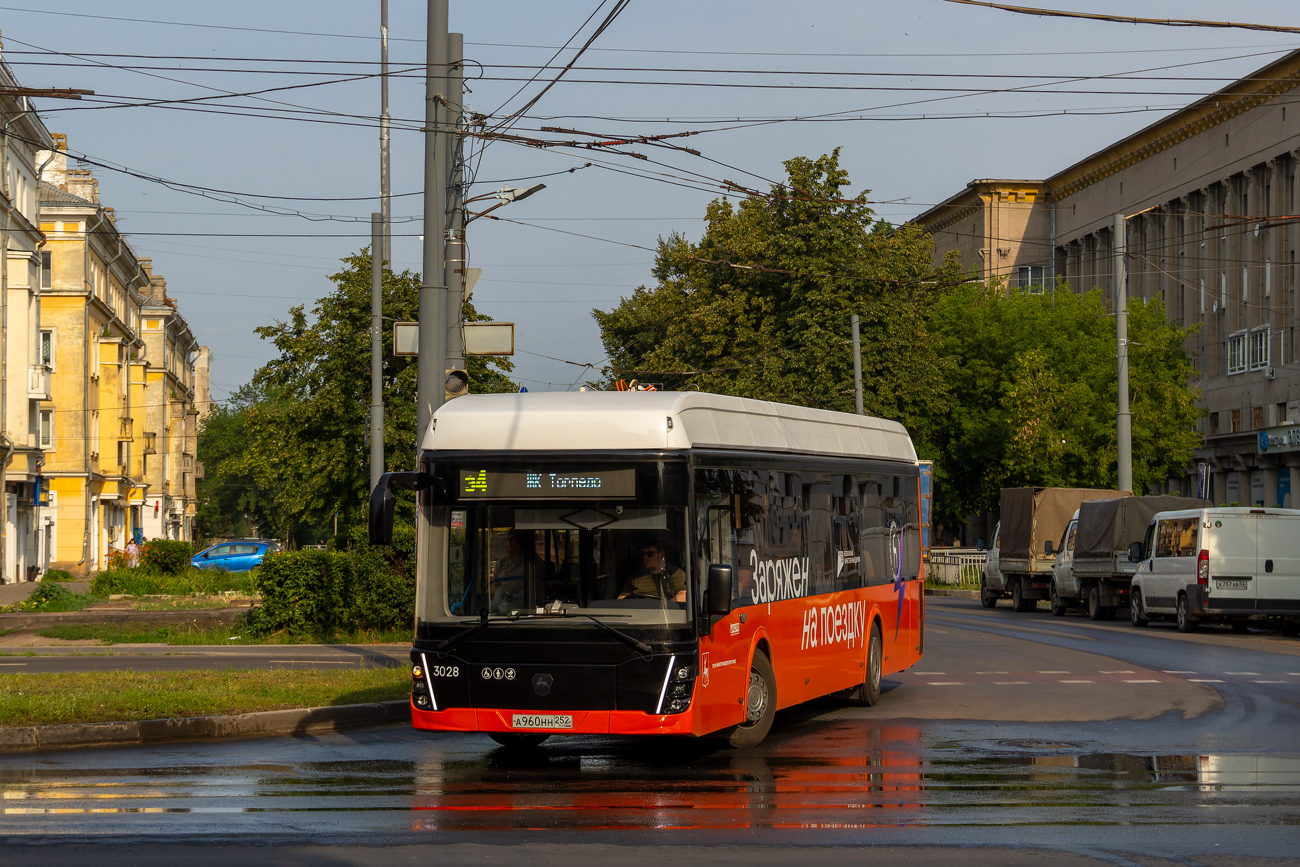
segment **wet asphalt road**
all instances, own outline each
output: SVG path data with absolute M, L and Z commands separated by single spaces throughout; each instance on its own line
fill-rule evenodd
M 1267 633 L 1178 635 L 1173 629 L 981 609 L 971 600 L 930 599 L 925 658 L 913 671 L 886 679 L 888 690 L 876 709 L 849 708 L 830 700 L 784 712 L 761 749 L 734 752 L 713 741 L 557 737 L 532 753 L 507 752 L 480 735 L 427 735 L 396 727 L 329 736 L 0 756 L 0 863 L 205 864 L 590 863 L 788 863 L 792 858 L 830 863 L 927 863 L 955 858 L 974 864 L 1226 864 L 1238 857 L 1300 860 L 1300 642 Z

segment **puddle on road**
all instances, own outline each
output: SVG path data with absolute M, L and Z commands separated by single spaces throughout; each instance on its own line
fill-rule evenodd
M 715 741 L 596 738 L 555 739 L 533 751 L 449 752 L 437 739 L 409 747 L 415 759 L 294 762 L 262 761 L 227 765 L 71 768 L 47 761 L 0 766 L 0 828 L 39 828 L 42 815 L 168 813 L 410 812 L 413 830 L 685 828 L 823 828 L 963 824 L 983 825 L 1250 822 L 1294 823 L 1300 804 L 1300 757 L 1245 754 L 1149 755 L 1090 751 L 1087 745 L 1048 740 L 926 743 L 919 728 L 907 726 L 864 727 L 861 723 L 839 722 L 775 735 L 761 752 L 727 751 Z M 460 738 L 455 745 L 464 750 L 472 741 Z

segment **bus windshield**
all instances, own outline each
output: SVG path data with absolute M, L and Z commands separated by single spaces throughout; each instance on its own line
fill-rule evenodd
M 438 474 L 460 493 L 452 509 L 446 580 L 447 615 L 452 618 L 555 614 L 592 615 L 623 624 L 687 624 L 692 595 L 687 563 L 684 468 L 655 462 L 641 465 L 468 467 L 438 467 Z

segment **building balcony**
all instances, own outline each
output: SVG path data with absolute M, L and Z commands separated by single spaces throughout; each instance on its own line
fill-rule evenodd
M 29 400 L 47 401 L 51 400 L 51 371 L 49 367 L 44 365 L 30 365 L 29 370 Z

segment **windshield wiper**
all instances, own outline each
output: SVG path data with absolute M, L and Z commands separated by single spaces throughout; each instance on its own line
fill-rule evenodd
M 596 616 L 579 612 L 578 616 L 586 617 L 603 629 L 621 640 L 627 643 L 635 649 L 644 654 L 652 654 L 653 650 L 650 646 L 600 620 Z
M 453 635 L 439 643 L 435 648 L 435 652 L 441 654 L 461 639 L 481 630 L 486 628 L 491 622 L 488 617 L 486 611 L 484 611 L 478 623 L 471 627 L 458 633 Z

